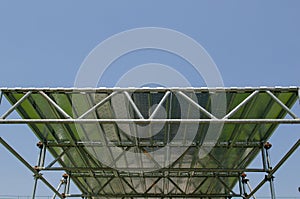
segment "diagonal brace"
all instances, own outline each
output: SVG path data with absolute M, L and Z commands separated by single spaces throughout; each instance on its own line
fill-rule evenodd
M 246 199 L 248 199 L 254 194 L 268 181 L 272 178 L 274 173 L 278 170 L 289 157 L 296 151 L 300 144 L 300 139 L 298 139 L 298 140 L 291 148 L 286 154 L 277 164 L 265 177 L 253 190 L 252 192 L 247 195 Z
M 79 117 L 77 118 L 80 119 L 81 119 L 85 117 L 89 114 L 94 111 L 106 102 L 111 99 L 114 95 L 118 93 L 119 92 L 114 92 L 112 93 L 103 99 L 91 108 L 84 113 Z
M 61 158 L 65 153 L 71 149 L 71 147 L 69 147 L 66 149 L 57 157 L 50 163 L 48 164 L 50 165 L 46 166 L 46 168 L 50 168 L 51 167 L 60 159 L 61 159 Z
M 150 117 L 149 118 L 149 119 L 153 119 L 156 115 L 158 111 L 162 105 L 166 100 L 170 93 L 170 91 L 167 91 L 159 103 L 155 109 L 152 113 Z
M 225 116 L 222 118 L 225 119 L 229 118 L 233 115 L 239 110 L 241 109 L 241 107 L 248 103 L 248 102 L 256 96 L 259 92 L 257 89 L 256 91 L 255 91 L 251 94 L 238 105 L 231 111 Z
M 186 194 L 185 193 L 173 180 L 169 177 L 166 178 L 179 190 L 182 194 Z
M 289 107 L 288 107 L 280 100 L 270 91 L 269 90 L 265 92 L 268 93 L 270 97 L 276 101 L 284 110 L 288 112 L 290 116 L 291 116 L 295 119 L 299 118 L 298 117 L 295 113 L 293 113 Z
M 147 194 L 155 185 L 156 187 L 156 184 L 163 178 L 161 177 L 160 177 L 152 183 L 144 193 L 145 194 Z
M 124 91 L 125 96 L 126 96 L 130 103 L 133 108 L 140 119 L 144 119 L 144 118 L 140 111 L 131 97 L 127 91 Z
M 38 171 L 33 168 L 24 158 L 20 155 L 7 143 L 0 137 L 0 143 L 10 152 L 21 162 L 32 172 L 34 173 L 34 177 L 35 176 L 45 183 L 56 195 L 63 199 L 63 196 L 47 181 L 42 175 L 38 173 Z
M 193 100 L 181 91 L 176 92 L 188 101 L 194 106 L 197 108 L 206 115 L 210 118 L 213 119 L 217 119 L 215 116 L 208 111 Z
M 6 112 L 0 117 L 0 119 L 5 119 L 8 115 L 9 117 L 9 114 L 13 112 L 24 100 L 28 98 L 28 96 L 33 92 L 29 91 L 23 96 L 21 97 L 23 98 L 21 98 Z
M 58 112 L 62 114 L 65 118 L 69 119 L 73 118 L 65 112 L 56 102 L 53 102 L 55 101 L 51 99 L 47 94 L 42 91 L 38 92 L 52 105 L 53 105 Z

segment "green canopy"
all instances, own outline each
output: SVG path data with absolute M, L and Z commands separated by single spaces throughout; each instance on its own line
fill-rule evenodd
M 221 88 L 217 89 L 197 88 L 125 88 L 71 89 L 2 89 L 2 92 L 11 104 L 15 104 L 23 97 L 22 102 L 16 108 L 22 119 L 44 119 L 45 122 L 29 122 L 28 124 L 37 137 L 46 145 L 49 151 L 76 184 L 83 194 L 111 198 L 128 197 L 140 194 L 146 197 L 158 197 L 163 194 L 176 195 L 184 194 L 188 196 L 234 194 L 231 190 L 238 181 L 240 175 L 260 152 L 263 143 L 267 141 L 278 125 L 277 123 L 241 122 L 209 123 L 209 119 L 234 119 L 238 120 L 257 119 L 279 119 L 284 118 L 288 112 L 286 108 L 291 108 L 297 99 L 298 89 L 294 88 Z M 215 101 L 215 103 L 224 103 L 224 113 L 218 115 L 218 110 L 223 108 L 217 105 L 214 110 L 213 97 L 222 94 L 226 97 L 226 101 Z M 77 123 L 66 121 L 79 118 L 83 120 Z M 211 139 L 207 133 L 211 131 L 215 133 Z M 150 116 L 154 122 L 147 121 Z M 199 118 L 206 122 L 197 122 Z M 60 119 L 68 122 L 59 122 Z

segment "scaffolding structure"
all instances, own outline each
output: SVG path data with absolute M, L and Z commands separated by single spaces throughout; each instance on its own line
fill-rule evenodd
M 31 165 L 4 140 L 0 136 L 0 143 L 25 165 L 35 176 L 33 198 L 35 198 L 37 184 L 40 180 L 53 191 L 54 197 L 111 198 L 230 198 L 234 197 L 245 198 L 255 198 L 255 194 L 265 183 L 269 181 L 271 199 L 275 198 L 274 183 L 274 174 L 297 149 L 300 144 L 299 139 L 276 165 L 272 166 L 269 156 L 272 145 L 268 140 L 279 124 L 300 124 L 300 119 L 291 109 L 300 95 L 300 87 L 255 87 L 235 88 L 72 88 L 1 88 L 1 94 L 11 103 L 11 107 L 0 115 L 0 124 L 27 124 L 41 141 L 36 144 L 40 151 L 37 165 Z M 56 188 L 42 176 L 42 172 L 61 171 L 62 177 Z M 255 188 L 251 187 L 247 173 L 262 173 L 262 180 Z M 213 102 L 221 103 L 213 97 L 225 95 L 225 109 L 221 115 L 222 107 L 218 106 L 214 109 Z M 249 164 L 259 155 L 262 161 L 261 168 L 249 168 Z M 71 181 L 77 186 L 81 193 L 70 193 Z M 211 131 L 210 127 L 214 131 L 220 130 L 215 140 L 209 139 Z M 52 162 L 45 162 L 47 151 L 53 156 Z M 13 111 L 17 111 L 21 118 L 9 118 Z M 128 112 L 117 112 L 124 106 L 128 107 Z M 176 137 L 179 128 L 183 128 L 181 137 Z M 146 132 L 148 136 L 138 137 L 140 131 Z M 182 151 L 178 157 L 172 159 L 174 153 L 178 153 Z M 165 148 L 161 154 L 154 152 Z M 130 159 L 129 151 L 136 159 Z M 196 129 L 191 139 L 188 137 Z M 103 159 L 98 154 L 108 156 Z M 233 190 L 238 184 L 238 191 Z M 133 134 L 128 134 L 127 129 Z

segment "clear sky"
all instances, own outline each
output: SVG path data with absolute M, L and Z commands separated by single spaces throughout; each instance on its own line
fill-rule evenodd
M 83 60 L 96 45 L 110 36 L 129 29 L 141 27 L 162 27 L 177 30 L 193 38 L 205 48 L 217 65 L 222 75 L 225 86 L 300 86 L 300 1 L 211 1 L 142 1 L 138 0 L 126 1 L 53 1 L 49 2 L 33 1 L 17 1 L 1 0 L 0 7 L 0 87 L 72 87 L 77 72 Z M 32 175 L 27 169 L 12 157 L 4 148 L 0 146 L 0 194 L 25 195 L 30 195 L 33 186 Z M 37 141 L 27 127 L 21 125 L 17 126 L 0 126 L 0 136 L 7 140 L 31 163 L 35 165 L 37 150 L 34 145 Z M 300 175 L 298 169 L 300 162 L 298 150 L 278 172 L 275 176 L 277 195 L 300 197 L 298 190 Z M 272 152 L 272 160 L 275 164 L 289 148 L 299 137 L 300 128 L 296 126 L 289 127 L 281 126 L 271 139 L 274 146 Z M 167 55 L 149 51 L 145 54 L 128 55 L 127 59 L 120 60 L 119 65 L 133 65 L 155 61 L 160 63 L 177 64 Z M 193 86 L 205 86 L 201 79 L 192 79 Z M 258 195 L 268 196 L 268 186 L 266 185 Z M 42 187 L 38 195 L 49 195 L 50 191 Z M 122 70 L 117 68 L 119 64 L 115 63 L 114 72 L 118 75 Z M 300 110 L 298 101 L 294 109 L 299 115 Z M 105 86 L 112 86 L 114 82 L 107 80 Z M 4 101 L 0 108 L 2 112 L 7 105 Z M 180 68 L 185 71 L 184 64 Z M 253 180 L 253 185 L 258 181 Z

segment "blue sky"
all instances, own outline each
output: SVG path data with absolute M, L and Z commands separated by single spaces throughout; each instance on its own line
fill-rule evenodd
M 177 30 L 193 38 L 205 48 L 217 65 L 222 75 L 225 86 L 300 86 L 300 11 L 300 1 L 162 1 L 62 1 L 43 2 L 39 1 L 15 1 L 1 0 L 0 5 L 0 87 L 72 87 L 77 72 L 82 62 L 91 50 L 102 41 L 114 34 L 133 28 L 144 27 L 162 27 Z M 31 173 L 11 157 L 4 149 L 0 147 L 1 158 L 0 185 L 0 194 L 12 194 L 31 195 L 32 181 Z M 20 151 L 31 163 L 37 161 L 31 156 L 38 151 L 30 149 L 36 141 L 27 127 L 21 126 L 14 127 L 2 126 L 0 136 L 6 139 Z M 299 164 L 299 153 L 298 151 L 276 175 L 276 191 L 279 195 L 300 197 L 297 188 L 300 182 L 290 176 L 300 177 L 296 169 Z M 294 142 L 299 138 L 299 127 L 295 126 L 289 127 L 284 126 L 279 128 L 271 140 L 275 145 L 272 159 L 275 163 L 289 147 Z M 134 54 L 117 62 L 121 65 L 130 65 L 152 61 L 171 64 L 178 60 L 157 52 L 150 52 L 145 54 Z M 190 74 L 194 86 L 205 86 L 202 80 L 192 76 L 192 70 Z M 268 186 L 259 193 L 263 196 L 268 195 Z M 48 191 L 43 189 L 38 195 L 49 195 Z M 107 86 L 111 86 L 114 82 L 106 81 Z M 294 110 L 299 114 L 299 103 Z M 5 102 L 0 109 L 5 109 Z M 8 173 L 15 179 L 9 178 Z

